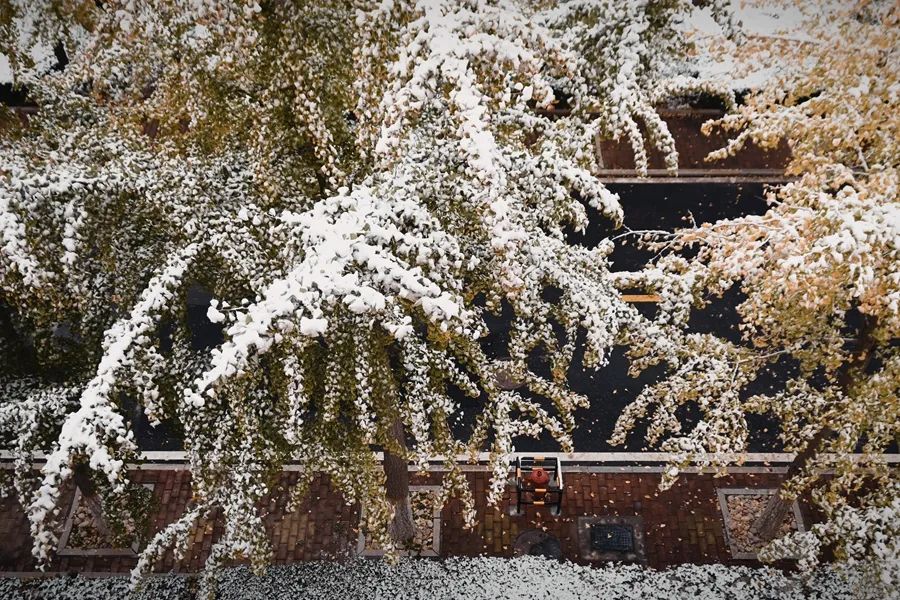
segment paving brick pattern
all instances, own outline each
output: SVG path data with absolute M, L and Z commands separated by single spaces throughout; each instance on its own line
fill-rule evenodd
M 645 527 L 647 564 L 659 568 L 678 563 L 739 562 L 731 559 L 726 543 L 715 489 L 722 487 L 773 487 L 779 484 L 780 474 L 737 473 L 719 479 L 707 474 L 685 474 L 671 490 L 658 492 L 659 473 L 633 471 L 609 473 L 567 471 L 562 514 L 554 518 L 545 507 L 528 506 L 520 516 L 509 516 L 509 505 L 515 501 L 511 487 L 498 510 L 486 505 L 485 495 L 489 474 L 480 470 L 466 474 L 475 493 L 478 522 L 473 531 L 464 529 L 460 502 L 453 499 L 442 511 L 441 556 L 513 555 L 516 536 L 529 529 L 541 529 L 559 538 L 565 558 L 582 563 L 578 549 L 577 518 L 584 515 L 641 516 Z M 298 476 L 284 472 L 271 501 L 264 508 L 276 563 L 345 558 L 354 554 L 358 536 L 359 506 L 348 505 L 341 494 L 332 487 L 325 476 L 316 477 L 304 502 L 292 513 L 284 510 L 289 490 Z M 134 470 L 131 479 L 136 483 L 155 483 L 152 526 L 155 531 L 177 518 L 191 501 L 190 474 L 184 470 Z M 0 571 L 34 571 L 28 524 L 22 510 L 13 498 L 0 501 Z M 189 572 L 201 569 L 211 546 L 221 531 L 221 524 L 215 517 L 212 523 L 202 525 L 193 532 L 193 541 L 185 557 L 178 562 L 169 554 L 155 568 L 160 572 Z M 135 556 L 63 556 L 55 558 L 49 569 L 56 572 L 124 572 L 135 566 Z M 434 484 L 440 482 L 440 473 L 413 476 L 412 484 Z
M 740 171 L 751 173 L 756 170 L 782 171 L 790 159 L 790 150 L 783 140 L 776 148 L 765 150 L 749 143 L 734 156 L 715 161 L 706 161 L 706 156 L 712 151 L 725 147 L 733 135 L 714 129 L 708 137 L 700 132 L 702 124 L 708 120 L 721 117 L 724 113 L 715 110 L 662 111 L 661 114 L 674 138 L 679 157 L 679 169 L 683 175 L 694 170 L 708 171 L 710 175 L 718 171 Z M 605 140 L 598 145 L 604 169 L 630 171 L 634 169 L 634 153 L 627 139 Z M 648 169 L 665 169 L 664 155 L 650 144 L 648 150 Z
M 710 474 L 686 474 L 669 491 L 658 491 L 659 473 L 627 473 L 566 473 L 562 514 L 556 518 L 544 506 L 525 506 L 522 516 L 510 516 L 506 507 L 515 500 L 512 490 L 505 495 L 503 510 L 490 509 L 483 500 L 478 503 L 479 523 L 473 531 L 467 533 L 462 526 L 461 506 L 453 501 L 444 511 L 442 529 L 442 554 L 474 556 L 481 554 L 512 556 L 515 537 L 527 529 L 541 529 L 560 539 L 564 557 L 576 562 L 586 562 L 579 558 L 577 524 L 578 516 L 642 516 L 645 531 L 647 561 L 650 566 L 659 568 L 678 563 L 741 562 L 732 560 L 725 539 L 723 522 L 715 491 L 720 487 L 776 487 L 781 479 L 780 475 L 740 473 L 717 479 Z M 470 479 L 477 490 L 487 484 L 487 473 L 472 473 Z

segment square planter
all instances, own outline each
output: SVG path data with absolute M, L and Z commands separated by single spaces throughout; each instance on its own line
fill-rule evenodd
M 744 560 L 756 560 L 759 547 L 749 534 L 749 526 L 764 507 L 769 498 L 779 492 L 778 488 L 725 488 L 716 490 L 723 517 L 726 542 L 733 558 Z M 805 531 L 802 515 L 798 503 L 794 501 L 780 535 L 793 531 Z
M 411 507 L 416 528 L 414 542 L 422 548 L 416 555 L 426 557 L 435 557 L 439 555 L 440 547 L 441 507 L 434 502 L 436 494 L 441 490 L 441 486 L 413 485 L 409 487 Z M 368 543 L 361 527 L 357 545 L 357 555 L 367 557 L 379 557 L 384 555 L 385 551 L 379 547 Z M 360 520 L 364 518 L 365 511 L 364 505 L 361 509 Z M 409 551 L 403 550 L 400 554 L 404 556 L 409 555 Z
M 82 496 L 81 490 L 76 487 L 72 502 L 59 539 L 58 549 L 56 554 L 60 556 L 135 556 L 139 550 L 139 543 L 137 539 L 128 547 L 111 547 L 83 548 L 75 546 L 70 546 L 73 536 L 73 529 L 77 526 L 75 521 L 80 507 Z M 140 484 L 152 492 L 155 486 L 151 483 Z

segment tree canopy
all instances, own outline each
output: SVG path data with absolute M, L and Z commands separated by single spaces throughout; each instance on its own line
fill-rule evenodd
M 896 467 L 885 463 L 883 455 L 895 451 L 900 434 L 900 270 L 900 205 L 897 194 L 900 163 L 898 98 L 900 65 L 897 5 L 885 1 L 808 7 L 800 28 L 782 35 L 751 41 L 743 59 L 762 62 L 776 74 L 748 96 L 735 112 L 703 127 L 720 127 L 735 134 L 728 146 L 710 155 L 713 160 L 732 154 L 749 142 L 768 148 L 785 139 L 792 153 L 787 172 L 794 180 L 770 189 L 766 213 L 701 224 L 656 237 L 649 243 L 663 256 L 643 273 L 629 277 L 661 292 L 670 323 L 685 323 L 692 306 L 701 306 L 734 287 L 739 289 L 740 343 L 674 326 L 671 335 L 640 341 L 634 345 L 635 368 L 665 363 L 671 375 L 646 389 L 620 417 L 614 439 L 621 440 L 645 415 L 652 415 L 649 440 L 677 454 L 682 465 L 693 459 L 723 467 L 746 451 L 751 413 L 775 417 L 783 448 L 799 456 L 785 489 L 789 499 L 808 492 L 825 519 L 808 530 L 778 541 L 763 553 L 769 558 L 798 557 L 806 567 L 828 554 L 869 567 L 888 589 L 900 587 L 897 557 L 900 546 L 900 481 Z M 770 394 L 749 394 L 744 390 L 772 364 L 796 375 Z M 688 428 L 676 412 L 684 404 L 697 408 L 702 416 Z M 679 464 L 671 465 L 671 478 L 677 474 Z
M 366 528 L 385 548 L 393 547 L 386 528 L 392 514 L 375 448 L 425 465 L 430 457 L 446 457 L 445 493 L 459 495 L 474 514 L 456 456 L 490 447 L 494 500 L 503 492 L 514 437 L 547 431 L 569 450 L 574 409 L 587 401 L 567 388 L 566 374 L 579 334 L 584 338 L 587 366 L 602 367 L 612 346 L 649 322 L 621 298 L 607 267 L 611 242 L 590 249 L 567 242 L 565 230 L 585 227 L 589 211 L 618 224 L 623 216 L 617 198 L 596 177 L 595 137 L 627 136 L 643 170 L 648 142 L 664 151 L 672 168 L 677 164 L 672 138 L 653 106 L 666 97 L 709 88 L 714 84 L 670 69 L 688 49 L 678 27 L 692 3 L 677 1 L 621 8 L 615 3 L 446 2 L 436 1 L 373 4 L 346 2 L 103 3 L 83 2 L 12 3 L 0 21 L 14 75 L 40 109 L 21 127 L 8 114 L 0 181 L 3 298 L 10 318 L 6 350 L 25 339 L 29 357 L 4 404 L 6 433 L 19 440 L 18 492 L 31 520 L 37 557 L 48 560 L 62 487 L 80 462 L 89 465 L 108 494 L 123 493 L 128 482 L 124 465 L 138 450 L 120 403 L 133 396 L 152 421 L 175 420 L 182 429 L 194 483 L 194 502 L 184 516 L 153 538 L 134 574 L 143 574 L 168 547 L 182 548 L 194 523 L 218 510 L 226 529 L 211 553 L 209 567 L 244 556 L 261 569 L 272 556 L 258 508 L 285 461 L 303 460 L 307 473 L 326 472 L 348 498 L 366 503 Z M 185 289 L 198 283 L 214 294 L 207 317 L 224 328 L 225 340 L 209 352 L 192 348 L 185 313 Z M 486 332 L 485 316 L 507 305 L 515 314 L 505 362 L 487 355 L 478 342 Z M 49 73 L 33 51 L 62 39 L 68 65 Z M 461 404 L 460 391 L 478 400 L 477 419 L 461 438 L 454 426 Z M 37 484 L 29 484 L 29 452 L 53 443 Z M 500 367 L 525 383 L 528 393 L 500 389 L 495 378 Z M 551 358 L 548 374 L 528 369 L 527 358 L 538 347 Z M 410 445 L 397 444 L 396 423 L 411 436 Z
M 21 0 L 0 6 L 0 52 L 37 109 L 26 118 L 4 107 L 0 113 L 0 349 L 4 356 L 0 441 L 17 453 L 13 484 L 31 522 L 36 557 L 47 562 L 54 547 L 62 491 L 80 466 L 89 466 L 101 493 L 111 498 L 128 490 L 127 463 L 139 456 L 127 403 L 136 401 L 151 423 L 174 423 L 183 434 L 195 495 L 184 515 L 150 540 L 133 575 L 140 577 L 170 547 L 183 552 L 195 523 L 220 515 L 225 527 L 208 560 L 209 569 L 245 557 L 260 571 L 272 558 L 259 506 L 286 462 L 302 461 L 308 475 L 324 471 L 347 498 L 366 505 L 364 528 L 384 549 L 397 549 L 389 527 L 399 508 L 385 493 L 386 473 L 377 452 L 425 467 L 435 456 L 445 461 L 442 498 L 461 497 L 470 523 L 475 509 L 456 457 L 489 449 L 494 502 L 502 495 L 516 436 L 548 433 L 569 451 L 576 410 L 588 401 L 568 388 L 567 371 L 580 343 L 587 367 L 602 368 L 615 345 L 627 345 L 634 370 L 664 363 L 670 375 L 648 387 L 620 418 L 613 440 L 620 441 L 652 410 L 649 442 L 679 455 L 664 481 L 666 485 L 688 459 L 727 468 L 723 455 L 745 452 L 751 412 L 775 416 L 784 448 L 805 458 L 787 493 L 812 492 L 826 521 L 771 548 L 812 562 L 829 546 L 839 558 L 873 560 L 886 584 L 896 583 L 898 475 L 879 459 L 898 442 L 898 339 L 897 9 L 884 1 L 812 11 L 802 35 L 742 40 L 735 53 L 761 65 L 776 57 L 775 75 L 737 104 L 728 81 L 704 76 L 684 24 L 701 9 L 688 0 L 653 2 L 498 0 L 327 1 L 323 2 Z M 632 148 L 638 175 L 647 173 L 648 149 L 659 149 L 672 173 L 679 163 L 673 138 L 656 108 L 669 99 L 700 93 L 718 96 L 729 113 L 715 124 L 734 136 L 714 158 L 736 152 L 749 141 L 765 148 L 785 139 L 791 147 L 790 183 L 771 189 L 768 213 L 685 228 L 647 241 L 661 254 L 640 273 L 610 271 L 611 239 L 590 248 L 569 241 L 592 217 L 620 225 L 623 207 L 598 177 L 597 138 L 623 138 Z M 690 311 L 733 287 L 740 290 L 741 341 L 690 331 Z M 211 348 L 197 347 L 187 317 L 187 290 L 201 288 L 213 295 L 205 317 L 222 328 L 223 340 Z M 744 390 L 768 364 L 788 360 L 800 370 L 782 391 L 748 398 Z M 513 314 L 504 357 L 484 349 L 490 314 Z M 660 295 L 659 311 L 650 319 L 622 299 L 622 291 L 641 287 Z M 741 35 L 724 2 L 705 4 L 726 35 Z M 40 450 L 49 451 L 36 481 L 30 459 Z M 697 406 L 702 419 L 687 425 L 680 406 Z M 548 357 L 550 369 L 536 369 L 528 360 L 537 351 Z M 522 391 L 501 388 L 500 373 L 524 383 Z M 475 421 L 460 424 L 471 405 Z M 303 477 L 291 495 L 303 497 Z

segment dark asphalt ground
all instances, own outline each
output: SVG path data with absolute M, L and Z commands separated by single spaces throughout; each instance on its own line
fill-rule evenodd
M 689 223 L 691 216 L 697 224 L 749 214 L 762 214 L 766 209 L 763 184 L 755 183 L 736 184 L 695 182 L 670 184 L 648 183 L 609 185 L 610 189 L 620 195 L 624 213 L 624 229 L 614 230 L 602 218 L 594 218 L 584 234 L 570 234 L 570 241 L 592 247 L 604 239 L 622 233 L 626 227 L 632 230 L 671 230 Z M 654 381 L 662 374 L 661 369 L 647 370 L 637 380 L 628 376 L 628 362 L 623 348 L 617 348 L 612 354 L 607 366 L 599 370 L 583 369 L 578 352 L 568 375 L 572 389 L 589 397 L 591 408 L 579 410 L 574 438 L 575 450 L 583 452 L 652 450 L 642 442 L 643 428 L 638 429 L 625 446 L 612 446 L 607 443 L 621 410 L 638 395 L 645 385 Z M 703 311 L 695 311 L 690 324 L 695 331 L 710 332 L 735 341 L 740 339 L 737 327 L 738 320 L 734 307 L 741 301 L 738 293 L 729 293 L 725 298 L 713 300 Z M 637 270 L 651 257 L 652 253 L 638 248 L 630 238 L 621 238 L 611 257 L 613 270 Z M 757 452 L 779 450 L 770 422 L 756 418 L 751 421 L 751 450 Z M 761 377 L 747 390 L 747 395 L 764 392 L 785 379 L 792 370 L 788 365 L 779 364 L 777 368 Z M 538 440 L 523 438 L 517 442 L 516 449 L 522 451 L 545 451 L 558 450 L 557 444 L 547 436 Z M 489 351 L 503 347 L 508 320 L 502 318 L 491 321 L 492 334 L 485 345 Z M 654 311 L 653 304 L 638 304 L 642 311 Z M 686 408 L 683 412 L 687 424 L 694 417 Z M 533 366 L 540 368 L 540 357 L 536 357 Z
M 692 181 L 685 183 L 665 183 L 609 184 L 610 189 L 620 195 L 625 214 L 624 225 L 632 230 L 651 229 L 669 230 L 685 225 L 690 214 L 697 223 L 748 214 L 759 214 L 765 211 L 764 186 L 758 183 L 708 183 Z M 621 347 L 613 353 L 607 366 L 598 371 L 584 369 L 577 354 L 568 377 L 572 388 L 590 399 L 590 409 L 579 410 L 577 428 L 574 439 L 576 451 L 634 451 L 646 449 L 637 434 L 624 446 L 611 446 L 607 443 L 619 411 L 637 396 L 644 385 L 659 376 L 659 371 L 647 371 L 637 380 L 629 377 L 627 360 Z M 733 339 L 738 339 L 734 306 L 741 300 L 735 293 L 725 298 L 716 300 L 703 311 L 694 315 L 690 324 L 695 330 L 712 332 Z M 221 331 L 205 317 L 209 297 L 194 293 L 189 298 L 189 321 L 194 332 L 194 342 L 197 347 L 209 346 L 221 340 Z M 172 450 L 180 448 L 180 437 L 167 427 L 151 429 L 137 409 L 129 415 L 136 420 L 136 432 L 140 446 L 146 450 Z M 632 270 L 640 267 L 651 255 L 637 248 L 626 238 L 618 243 L 611 257 L 615 270 Z M 605 221 L 593 213 L 591 226 L 582 234 L 570 234 L 571 242 L 592 246 L 608 236 L 623 232 L 612 230 Z M 482 342 L 485 350 L 494 356 L 501 355 L 509 324 L 508 317 L 490 318 L 491 335 Z M 769 424 L 759 419 L 754 422 L 751 443 L 751 451 L 773 451 L 779 449 Z M 781 364 L 778 369 L 757 381 L 748 392 L 759 393 L 781 382 L 792 369 Z M 539 440 L 527 439 L 517 440 L 516 449 L 522 451 L 552 451 L 560 449 L 553 440 L 546 437 Z M 464 413 L 457 427 L 462 435 L 481 408 L 478 402 L 460 397 Z M 536 355 L 532 365 L 540 370 L 542 359 Z M 641 310 L 653 310 L 653 304 L 642 304 Z M 685 418 L 691 419 L 690 411 L 685 411 Z

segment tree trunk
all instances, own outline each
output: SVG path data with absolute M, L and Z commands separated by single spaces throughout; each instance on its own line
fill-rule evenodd
M 872 357 L 876 342 L 873 334 L 878 321 L 874 318 L 863 314 L 863 323 L 857 338 L 857 349 L 838 375 L 838 382 L 843 392 L 847 394 L 853 386 L 858 375 L 865 372 Z M 769 542 L 775 538 L 785 518 L 791 509 L 792 501 L 785 500 L 779 492 L 772 495 L 763 511 L 755 520 L 751 526 L 750 533 L 763 542 Z M 791 463 L 785 476 L 785 482 L 801 473 L 809 461 L 816 453 L 821 443 L 832 436 L 834 432 L 829 427 L 823 427 L 810 441 L 803 451 L 799 452 Z
M 767 542 L 773 540 L 779 532 L 781 526 L 791 509 L 791 502 L 782 498 L 780 492 L 777 492 L 770 497 L 763 511 L 755 520 L 751 525 L 750 532 L 755 538 Z
M 768 542 L 774 539 L 778 534 L 782 524 L 792 508 L 793 501 L 784 498 L 780 490 L 771 495 L 762 513 L 755 519 L 750 528 L 750 533 L 760 541 Z M 803 451 L 797 454 L 789 466 L 784 481 L 788 481 L 799 474 L 813 456 L 820 443 L 832 434 L 831 430 L 823 427 L 813 438 Z
M 104 515 L 102 507 L 102 503 L 93 481 L 90 475 L 90 470 L 84 464 L 79 464 L 75 466 L 73 474 L 73 480 L 75 484 L 81 492 L 81 497 L 80 501 L 89 511 L 92 517 L 94 526 L 97 531 L 108 538 L 111 530 L 108 522 Z
M 401 546 L 406 544 L 414 538 L 415 528 L 409 497 L 409 479 L 408 462 L 405 458 L 394 455 L 386 448 L 384 454 L 384 469 L 386 477 L 386 495 L 394 510 L 394 514 L 389 531 L 394 542 Z M 391 425 L 391 436 L 401 449 L 406 450 L 405 434 L 402 422 L 398 416 Z

